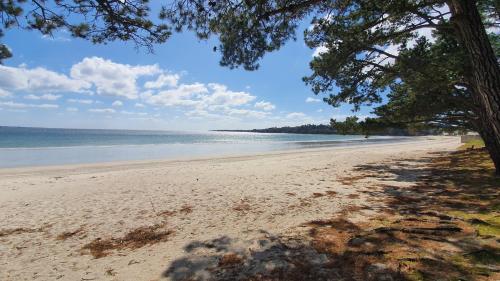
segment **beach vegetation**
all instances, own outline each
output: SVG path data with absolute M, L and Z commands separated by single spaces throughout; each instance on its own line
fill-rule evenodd
M 471 140 L 463 144 L 460 148 L 463 149 L 467 149 L 484 148 L 485 146 L 485 144 L 483 140 L 479 139 L 473 139 L 475 140 Z

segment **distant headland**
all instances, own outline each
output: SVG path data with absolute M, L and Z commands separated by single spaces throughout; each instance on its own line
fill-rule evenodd
M 313 124 L 307 124 L 305 125 L 295 126 L 273 127 L 261 129 L 253 129 L 245 130 L 241 129 L 227 130 L 210 130 L 217 132 L 240 132 L 263 133 L 277 133 L 300 134 L 329 134 L 346 135 L 344 134 L 353 135 L 366 135 L 366 133 L 361 131 L 357 131 L 341 132 L 335 128 L 329 125 L 321 124 L 317 125 Z M 392 136 L 411 136 L 434 135 L 439 135 L 443 132 L 434 129 L 430 129 L 410 130 L 406 128 L 398 128 L 386 127 L 378 130 L 369 135 Z

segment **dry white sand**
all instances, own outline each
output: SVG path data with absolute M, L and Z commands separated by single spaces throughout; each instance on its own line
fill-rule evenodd
M 369 163 L 383 163 L 393 159 L 428 157 L 431 152 L 455 150 L 459 145 L 458 137 L 423 137 L 410 142 L 338 148 L 323 148 L 248 156 L 181 161 L 160 161 L 13 169 L 0 169 L 0 280 L 160 280 L 173 261 L 186 255 L 185 246 L 193 242 L 220 238 L 231 239 L 235 245 L 240 241 L 253 241 L 263 236 L 296 232 L 302 223 L 317 219 L 330 217 L 351 205 L 365 205 L 367 195 L 359 191 L 371 184 L 369 178 L 354 187 L 342 180 L 356 174 L 355 167 Z M 96 259 L 81 247 L 97 238 L 118 240 L 135 229 L 160 224 L 159 230 L 173 231 L 165 241 L 134 249 L 126 248 L 110 251 L 107 256 Z M 76 232 L 65 239 L 57 239 L 63 232 Z M 337 192 L 336 196 L 320 196 L 332 191 Z M 370 212 L 377 212 L 376 206 L 371 206 Z

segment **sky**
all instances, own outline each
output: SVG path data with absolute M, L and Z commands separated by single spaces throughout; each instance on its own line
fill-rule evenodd
M 220 54 L 212 50 L 217 44 L 216 38 L 206 41 L 200 41 L 191 33 L 187 32 L 174 34 L 166 43 L 154 46 L 154 54 L 145 49 L 136 49 L 132 42 L 114 42 L 104 45 L 95 45 L 85 40 L 72 38 L 67 32 L 60 31 L 51 36 L 44 36 L 37 32 L 12 29 L 7 31 L 1 41 L 11 49 L 14 56 L 0 65 L 0 125 L 63 128 L 182 130 L 245 129 L 308 124 L 328 124 L 331 117 L 340 120 L 353 114 L 349 105 L 335 109 L 322 101 L 323 96 L 315 96 L 301 78 L 310 74 L 309 63 L 316 51 L 307 47 L 301 36 L 303 29 L 308 27 L 304 22 L 304 27 L 298 30 L 298 40 L 289 42 L 280 50 L 266 55 L 260 62 L 260 67 L 256 72 L 219 66 Z M 362 117 L 370 114 L 370 108 L 364 108 L 355 114 Z

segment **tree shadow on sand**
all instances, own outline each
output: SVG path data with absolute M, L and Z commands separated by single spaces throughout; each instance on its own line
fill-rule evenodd
M 174 281 L 185 280 L 381 280 L 499 280 L 500 265 L 498 222 L 500 180 L 493 173 L 482 152 L 463 151 L 456 154 L 443 154 L 420 160 L 404 159 L 382 164 L 365 165 L 357 167 L 358 172 L 377 178 L 378 186 L 363 190 L 379 203 L 383 200 L 385 210 L 365 222 L 352 222 L 347 212 L 342 212 L 332 219 L 312 221 L 302 226 L 305 232 L 294 236 L 279 236 L 262 231 L 252 236 L 258 238 L 245 241 L 225 236 L 207 241 L 194 241 L 185 246 L 186 255 L 172 262 L 163 274 Z M 410 186 L 401 187 L 394 182 L 413 182 L 416 174 L 418 179 Z
M 189 244 L 184 248 L 188 255 L 172 262 L 169 268 L 164 272 L 164 276 L 176 281 L 185 280 L 331 280 L 406 280 L 401 275 L 382 264 L 368 264 L 360 279 L 344 278 L 353 274 L 350 269 L 361 263 L 355 256 L 349 253 L 338 255 L 333 255 L 327 250 L 320 248 L 326 245 L 312 245 L 312 241 L 298 238 L 274 236 L 264 231 L 259 232 L 263 235 L 256 240 L 242 241 L 225 236 L 205 242 L 196 241 Z M 336 229 L 344 229 L 349 232 L 358 227 L 346 221 L 327 222 L 336 224 Z M 320 222 L 316 222 L 323 228 L 328 227 Z M 366 255 L 379 255 L 376 251 Z
M 380 175 L 385 174 L 390 176 L 379 179 L 380 184 L 371 195 L 377 195 L 386 200 L 388 211 L 403 213 L 408 212 L 419 213 L 428 211 L 455 212 L 459 211 L 468 213 L 495 212 L 500 211 L 500 177 L 494 175 L 494 168 L 485 151 L 481 150 L 468 150 L 455 152 L 450 154 L 444 153 L 434 153 L 433 157 L 418 160 L 400 159 L 389 164 L 373 165 L 361 165 L 355 168 L 361 172 Z M 414 184 L 404 188 L 390 182 L 403 182 L 408 181 L 409 175 L 418 175 Z

